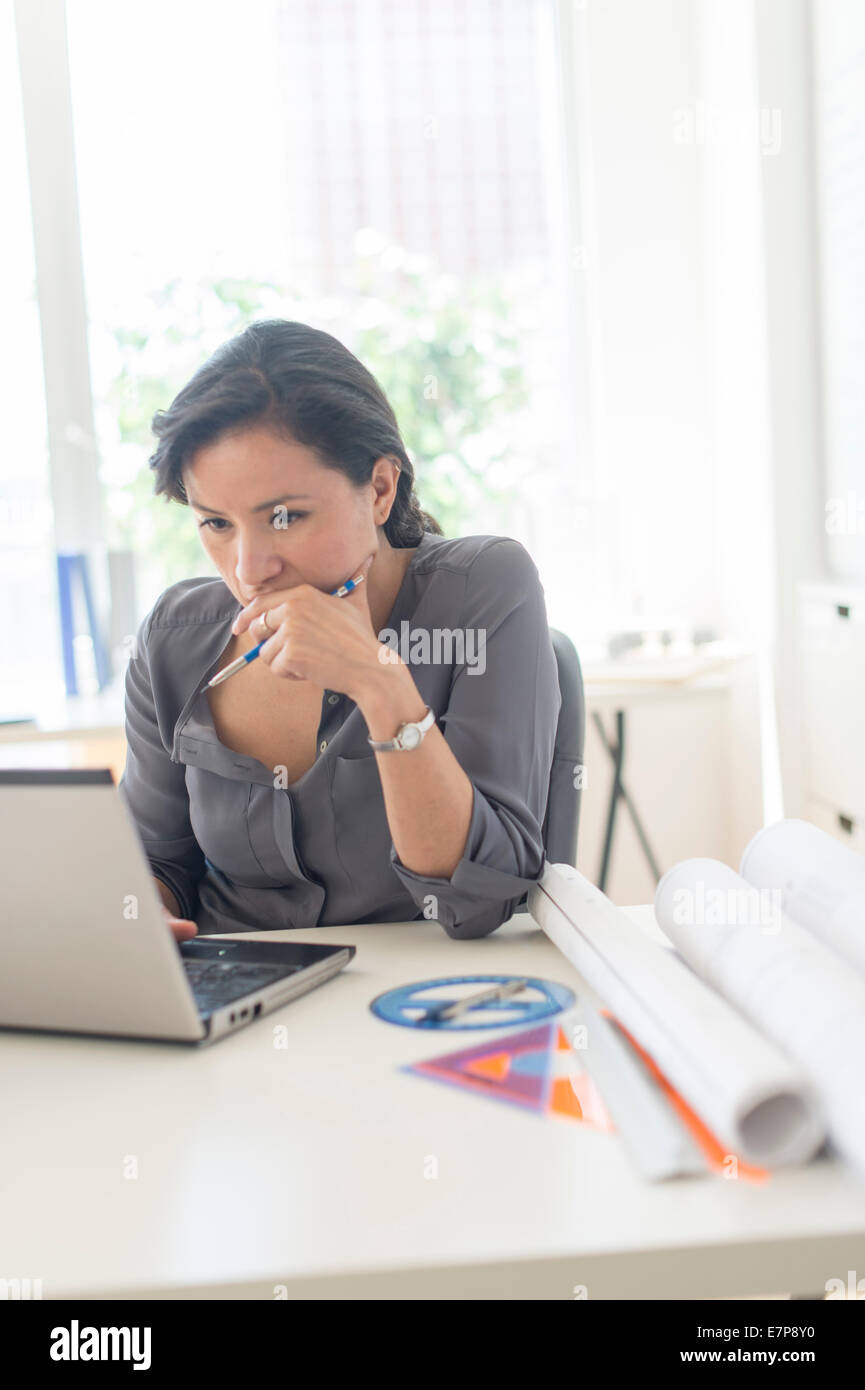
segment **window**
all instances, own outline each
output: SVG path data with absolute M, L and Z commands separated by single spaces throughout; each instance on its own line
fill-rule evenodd
M 210 572 L 187 512 L 150 495 L 150 420 L 217 345 L 256 317 L 298 318 L 334 333 L 375 372 L 393 405 L 418 475 L 418 494 L 448 534 L 505 533 L 523 540 L 540 565 L 550 524 L 561 528 L 570 482 L 562 302 L 553 233 L 556 138 L 550 0 L 398 0 L 350 0 L 322 5 L 312 0 L 260 0 L 242 5 L 196 0 L 67 0 L 71 80 L 96 421 L 110 520 L 110 544 L 136 553 L 139 617 L 165 585 L 186 575 Z
M 3 423 L 3 448 L 0 454 L 0 719 L 32 714 L 35 695 L 63 694 L 57 621 L 56 580 L 50 499 L 46 417 L 24 129 L 12 0 L 0 0 L 0 184 L 5 192 L 1 239 L 4 271 L 3 332 L 0 336 L 0 407 Z

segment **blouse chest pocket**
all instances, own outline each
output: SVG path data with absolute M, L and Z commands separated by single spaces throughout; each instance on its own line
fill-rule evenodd
M 238 886 L 265 887 L 290 884 L 304 878 L 294 850 L 293 819 L 290 797 L 268 786 L 227 779 L 198 768 L 187 767 L 186 773 L 192 828 L 199 845 L 209 861 Z
M 338 756 L 334 759 L 333 786 L 334 827 L 340 858 L 354 879 L 365 869 L 368 877 L 370 863 L 381 860 L 383 867 L 387 866 L 392 839 L 386 812 L 382 787 L 375 753 L 353 758 Z

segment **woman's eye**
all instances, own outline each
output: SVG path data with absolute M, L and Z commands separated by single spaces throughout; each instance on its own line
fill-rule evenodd
M 275 530 L 285 530 L 295 519 L 302 518 L 307 513 L 295 512 L 289 512 L 283 509 L 277 509 L 270 518 L 271 524 Z M 209 528 L 220 532 L 230 524 L 225 518 L 205 518 L 205 519 L 198 523 L 200 529 Z

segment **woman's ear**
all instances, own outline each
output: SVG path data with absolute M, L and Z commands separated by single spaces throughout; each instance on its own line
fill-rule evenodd
M 371 475 L 370 481 L 375 491 L 377 504 L 380 500 L 387 504 L 387 513 L 377 524 L 384 524 L 387 520 L 395 502 L 401 473 L 400 461 L 391 455 L 384 455 L 375 461 Z

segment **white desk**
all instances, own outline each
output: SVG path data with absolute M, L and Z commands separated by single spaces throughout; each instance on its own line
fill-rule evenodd
M 42 1279 L 43 1297 L 274 1297 L 274 1285 L 286 1285 L 290 1297 L 572 1299 L 574 1286 L 586 1285 L 589 1299 L 715 1297 L 823 1290 L 826 1279 L 865 1269 L 865 1185 L 839 1164 L 825 1160 L 775 1174 L 766 1185 L 710 1178 L 647 1186 L 637 1178 L 617 1138 L 565 1118 L 546 1118 L 397 1070 L 400 1066 L 496 1036 L 492 1031 L 433 1035 L 387 1025 L 368 1012 L 372 997 L 398 984 L 463 972 L 525 972 L 580 987 L 580 976 L 524 912 L 486 939 L 454 943 L 435 922 L 320 929 L 301 933 L 301 939 L 356 943 L 352 964 L 327 985 L 210 1048 L 0 1032 L 4 1140 L 0 1152 L 0 1277 Z M 288 1028 L 289 1050 L 275 1050 L 272 1029 L 279 1023 Z M 655 931 L 651 907 L 628 910 Z M 136 1155 L 139 1177 L 124 1178 L 126 1156 Z M 424 1177 L 430 1155 L 438 1162 L 438 1177 Z

